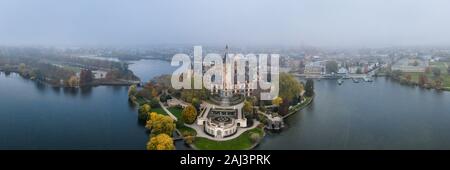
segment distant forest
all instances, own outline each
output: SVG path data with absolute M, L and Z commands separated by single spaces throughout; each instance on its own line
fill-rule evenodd
M 75 86 L 105 84 L 105 83 L 118 84 L 140 80 L 128 69 L 128 64 L 124 62 L 119 62 L 115 61 L 84 58 L 79 57 L 70 52 L 48 48 L 25 48 L 5 47 L 0 49 L 0 71 L 9 72 L 14 72 L 18 73 L 23 77 L 35 80 L 43 81 L 55 86 Z M 107 72 L 103 79 L 99 80 L 94 80 L 92 70 L 101 70 Z

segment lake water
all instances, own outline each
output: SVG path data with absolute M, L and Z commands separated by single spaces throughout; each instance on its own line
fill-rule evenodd
M 371 83 L 354 83 L 347 80 L 341 87 L 333 80 L 315 81 L 316 97 L 311 105 L 286 120 L 287 128 L 279 133 L 269 133 L 257 149 L 450 149 L 450 92 L 439 92 L 401 85 L 383 78 L 377 78 Z M 0 149 L 144 149 L 148 138 L 143 126 L 137 123 L 137 110 L 127 102 L 127 87 L 118 87 L 104 86 L 75 90 L 71 89 L 55 88 L 29 80 L 24 79 L 16 74 L 7 75 L 0 73 Z M 136 62 L 129 67 L 144 81 L 161 74 L 170 74 L 175 68 L 171 67 L 169 62 L 154 60 L 144 60 Z M 181 142 L 176 142 L 177 149 L 187 149 Z
M 377 78 L 371 83 L 354 83 L 350 80 L 345 81 L 340 87 L 335 80 L 327 80 L 315 81 L 316 96 L 312 104 L 286 120 L 288 125 L 287 129 L 277 134 L 269 134 L 258 149 L 450 149 L 450 92 L 437 92 L 433 90 L 427 90 L 416 87 L 404 86 L 384 78 Z
M 12 74 L 6 77 L 3 73 L 0 77 L 0 149 L 145 149 L 145 145 L 147 138 L 143 127 L 139 125 L 136 118 L 137 114 L 134 108 L 130 106 L 127 100 L 127 88 L 116 86 L 104 86 L 85 89 L 71 89 L 55 88 L 39 83 L 21 78 L 18 74 Z

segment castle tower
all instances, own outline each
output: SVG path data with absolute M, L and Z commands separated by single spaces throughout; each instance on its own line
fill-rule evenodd
M 231 74 L 232 76 L 231 67 L 230 63 L 227 63 L 228 48 L 228 44 L 227 46 L 226 44 L 225 51 L 223 58 L 223 76 L 222 89 L 222 93 L 221 93 L 223 97 L 226 97 L 231 96 L 232 87 L 232 79 Z

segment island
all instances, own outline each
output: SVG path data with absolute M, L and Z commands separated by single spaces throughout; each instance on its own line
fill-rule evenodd
M 128 92 L 129 102 L 138 107 L 138 120 L 146 127 L 149 138 L 146 148 L 150 150 L 171 150 L 175 149 L 174 141 L 183 140 L 190 148 L 198 150 L 248 150 L 257 147 L 266 135 L 266 131 L 281 131 L 285 125 L 283 119 L 297 112 L 312 102 L 314 95 L 314 82 L 309 78 L 304 83 L 300 81 L 290 73 L 279 73 L 279 95 L 271 100 L 260 100 L 260 93 L 262 89 L 257 88 L 253 89 L 247 83 L 231 86 L 224 81 L 222 87 L 207 89 L 174 89 L 171 84 L 171 75 L 164 75 L 157 77 L 141 86 L 131 85 Z

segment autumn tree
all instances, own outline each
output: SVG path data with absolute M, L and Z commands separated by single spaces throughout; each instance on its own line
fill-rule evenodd
M 407 74 L 405 77 L 405 79 L 409 82 L 410 82 L 412 78 L 410 74 Z
M 399 80 L 401 75 L 403 74 L 401 70 L 395 70 L 391 72 L 391 77 L 395 79 Z
M 20 74 L 24 74 L 25 72 L 26 65 L 24 63 L 20 63 L 19 66 L 19 72 Z
M 186 143 L 186 144 L 190 144 L 194 143 L 195 139 L 195 136 L 189 135 L 190 136 L 186 136 L 185 135 L 184 140 Z
M 140 105 L 138 112 L 138 119 L 141 120 L 148 120 L 149 114 L 151 109 L 150 105 L 146 104 L 145 104 L 141 106 Z
M 175 150 L 175 145 L 174 147 L 173 139 L 168 135 L 163 133 L 161 134 L 160 134 L 150 138 L 149 142 L 147 144 L 147 150 Z
M 432 71 L 431 67 L 426 67 L 425 72 L 427 74 L 431 73 Z
M 253 106 L 252 102 L 246 100 L 245 102 L 244 100 L 243 111 L 245 113 L 252 113 L 253 111 Z
M 153 98 L 152 91 L 151 91 L 147 89 L 142 89 L 140 90 L 136 93 L 136 97 L 139 97 L 147 99 L 151 99 Z
M 437 78 L 434 83 L 435 83 L 434 86 L 435 84 L 435 88 L 439 90 L 442 89 L 443 85 L 443 80 L 441 78 Z
M 67 81 L 67 85 L 70 87 L 75 87 L 79 85 L 79 79 L 75 76 L 71 76 Z
M 278 107 L 283 103 L 283 99 L 281 97 L 277 97 L 272 100 L 272 104 Z
M 258 133 L 251 133 L 250 138 L 250 140 L 254 143 L 256 143 L 260 141 L 261 139 L 261 135 Z
M 87 69 L 82 69 L 80 72 L 80 85 L 87 85 L 91 83 L 92 83 L 92 82 L 94 78 L 93 78 L 94 76 L 91 70 Z
M 176 126 L 172 118 L 168 116 L 162 115 L 155 112 L 151 112 L 150 115 L 149 119 L 146 124 L 146 128 L 150 130 L 152 135 L 156 135 L 164 133 L 169 135 L 171 136 L 176 127 Z
M 296 102 L 301 94 L 303 92 L 304 88 L 303 84 L 298 81 L 295 77 L 290 74 L 286 73 L 281 73 L 279 79 L 279 96 L 283 102 L 284 104 L 279 106 L 281 107 L 279 109 L 281 114 L 286 114 L 288 110 L 289 105 L 292 103 Z M 279 103 L 280 99 L 278 99 Z
M 427 79 L 426 75 L 422 74 L 420 74 L 418 82 L 420 86 L 426 86 L 424 85 L 428 83 L 428 79 Z
M 184 122 L 190 124 L 194 123 L 195 120 L 197 116 L 197 112 L 195 108 L 191 105 L 190 105 L 188 106 L 187 106 L 183 109 L 182 114 L 182 118 Z
M 128 90 L 128 96 L 130 97 L 131 96 L 135 96 L 137 93 L 137 89 L 136 84 L 135 86 L 134 84 L 130 86 Z
M 281 73 L 279 79 L 279 95 L 283 100 L 287 101 L 291 101 L 301 93 L 304 89 L 303 85 L 293 76 L 291 74 L 285 73 Z

